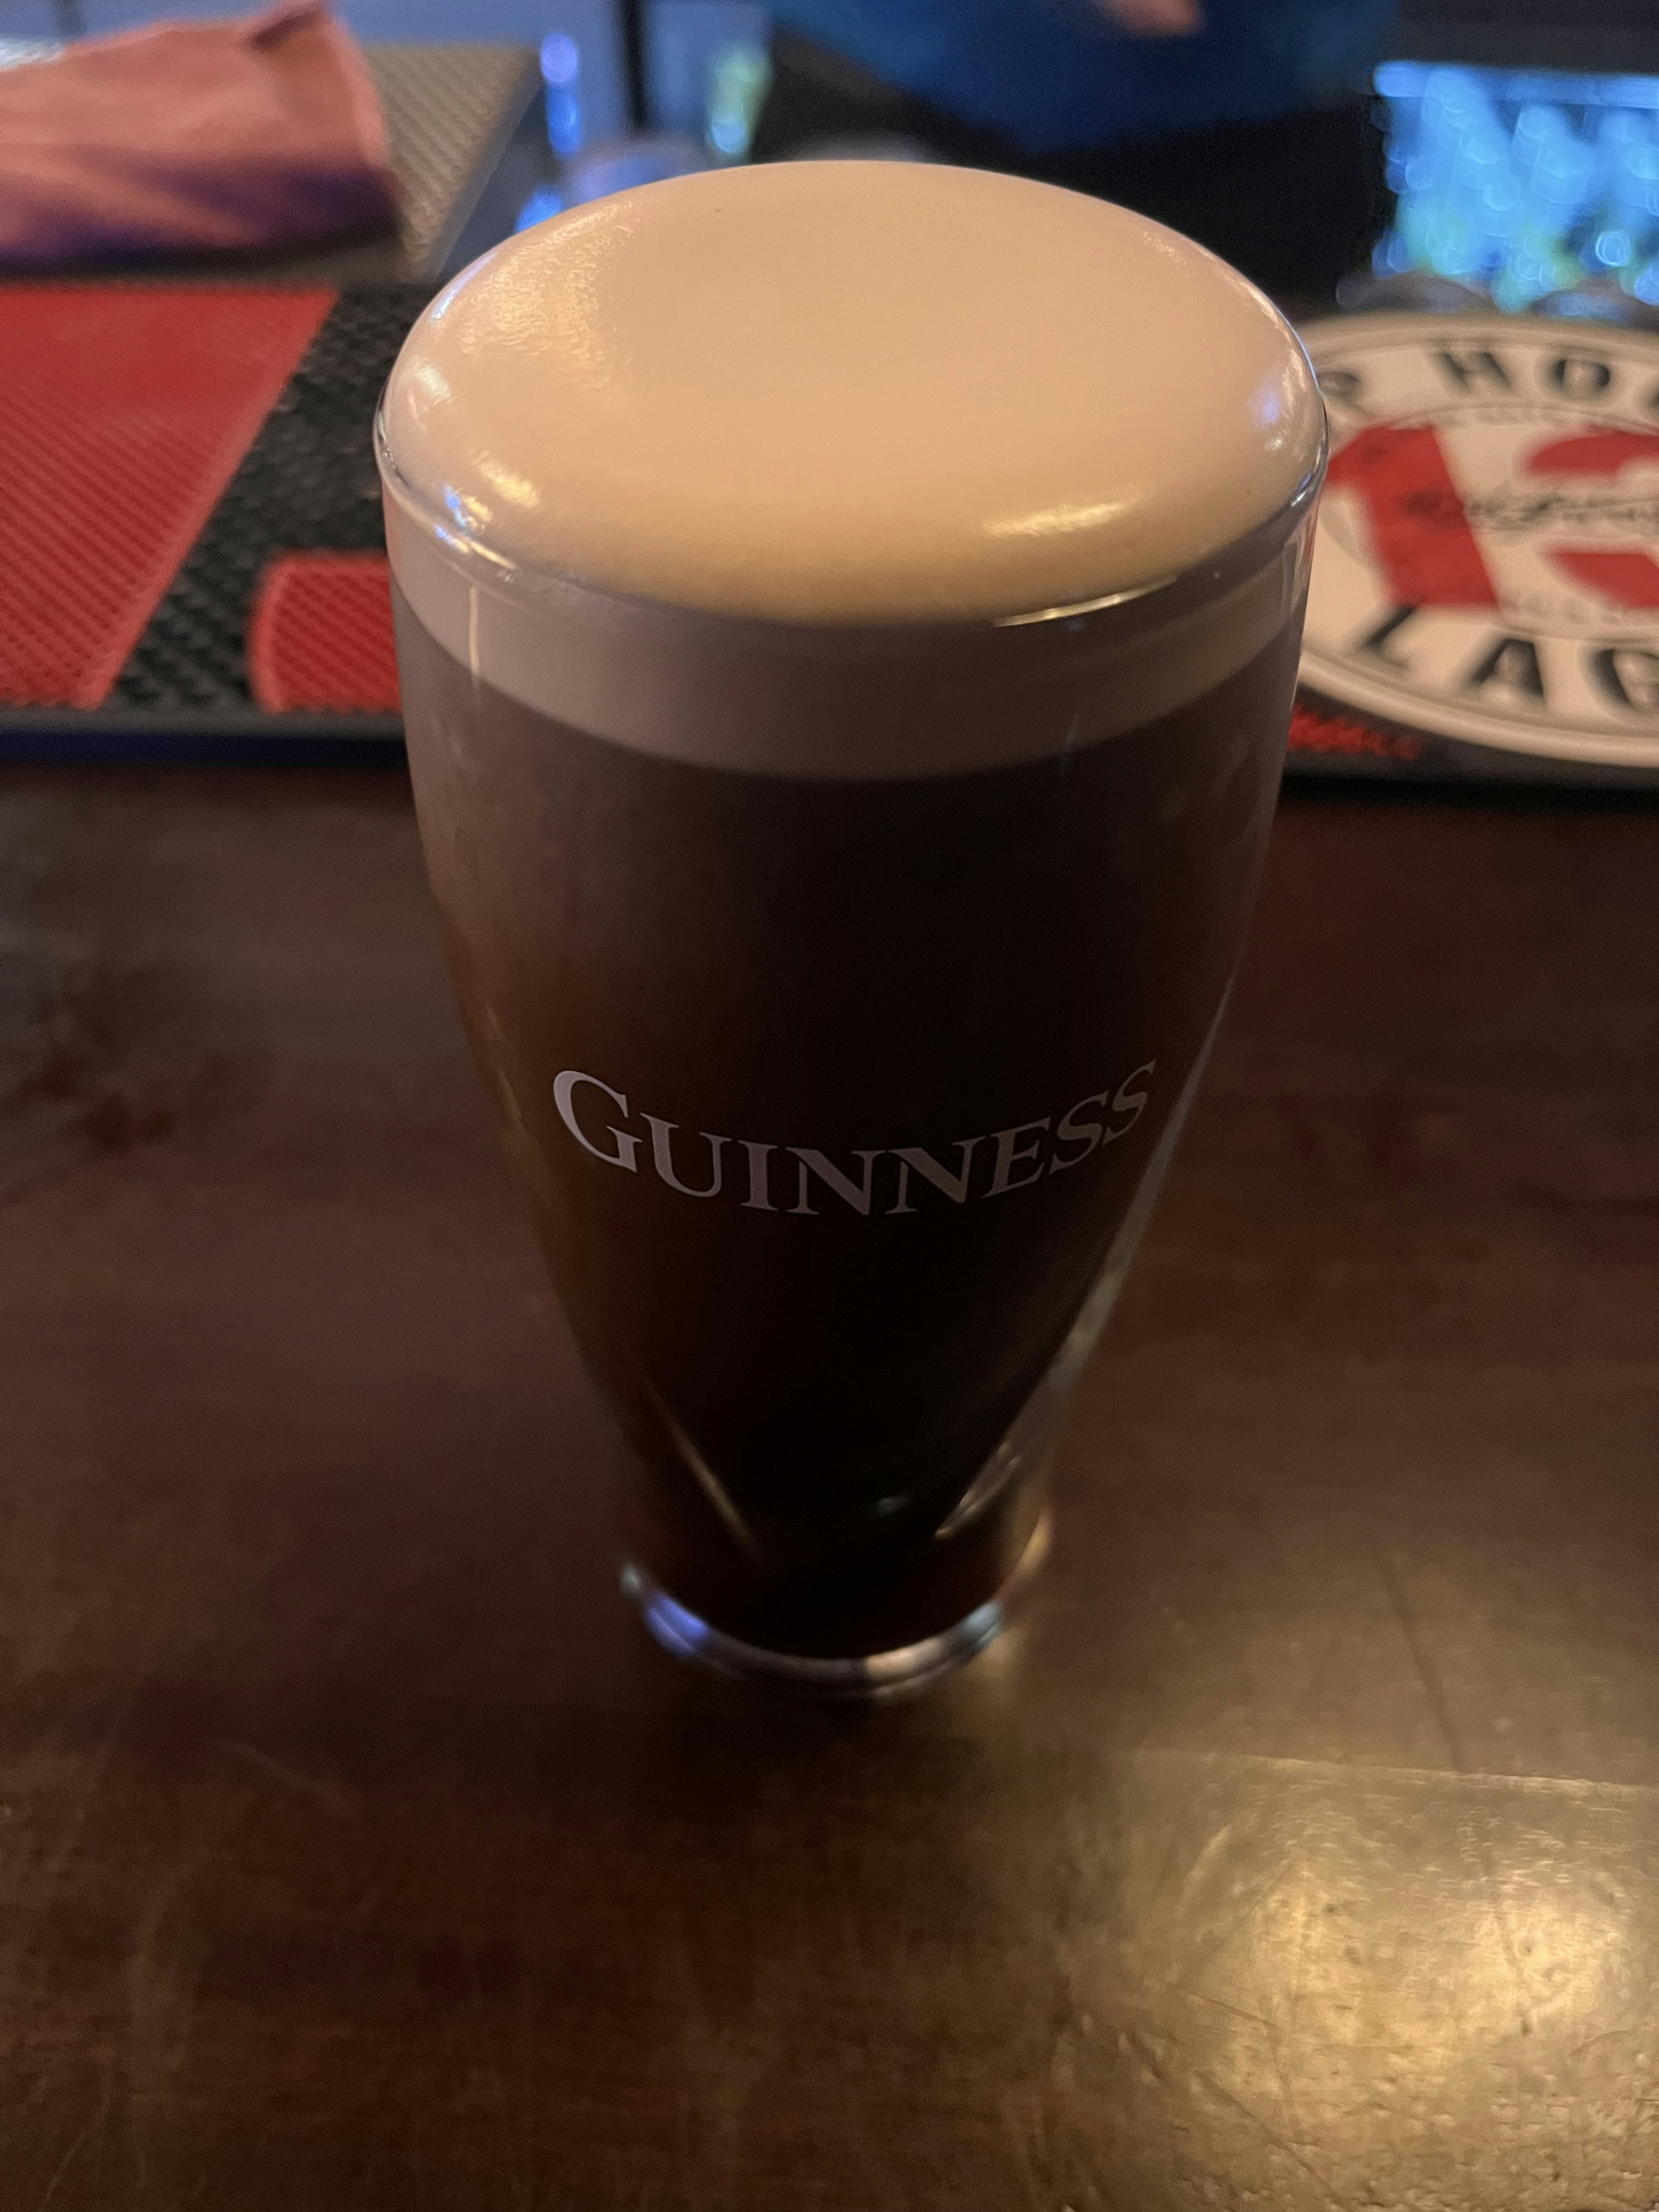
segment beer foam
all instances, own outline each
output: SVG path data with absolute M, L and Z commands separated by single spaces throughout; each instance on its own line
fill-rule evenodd
M 996 617 L 1103 596 L 1184 569 L 1275 512 L 1314 465 L 1323 420 L 1306 356 L 1272 305 L 1234 270 L 1172 231 L 1107 203 L 1006 175 L 908 163 L 812 161 L 704 173 L 629 191 L 514 236 L 459 277 L 416 325 L 392 375 L 384 414 L 391 455 L 410 492 L 491 552 L 622 594 L 700 611 L 811 623 Z
M 418 619 L 477 678 L 592 734 L 712 764 L 806 775 L 902 775 L 1029 757 L 1154 719 L 1231 675 L 1282 627 L 1304 578 L 1305 532 L 1273 526 L 1318 471 L 1325 419 L 1310 367 L 1290 326 L 1244 278 L 1176 234 L 1111 204 L 1006 175 L 914 164 L 813 162 L 704 174 L 624 193 L 514 237 L 459 277 L 416 324 L 389 382 L 379 429 L 393 574 Z M 1267 536 L 1242 569 L 1224 556 Z

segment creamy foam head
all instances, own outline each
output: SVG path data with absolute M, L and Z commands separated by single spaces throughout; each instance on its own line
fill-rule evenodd
M 650 185 L 511 240 L 459 279 L 416 325 L 391 380 L 379 432 L 392 572 L 415 616 L 475 679 L 587 733 L 705 765 L 813 778 L 944 774 L 1042 756 L 1152 721 L 1225 679 L 1283 631 L 1303 590 L 1323 409 L 1296 338 L 1261 296 L 1201 249 L 1116 208 L 1007 177 L 911 165 L 813 163 Z
M 1008 176 L 914 164 L 804 162 L 698 175 L 629 191 L 518 235 L 475 264 L 422 317 L 398 362 L 386 397 L 385 437 L 402 483 L 460 539 L 603 591 L 686 609 L 799 624 L 1001 618 L 1130 590 L 1187 568 L 1274 514 L 1316 464 L 1323 418 L 1305 356 L 1281 317 L 1242 276 L 1171 231 L 1108 204 Z

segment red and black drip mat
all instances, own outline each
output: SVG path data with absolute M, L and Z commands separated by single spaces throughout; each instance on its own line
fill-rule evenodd
M 90 737 L 139 754 L 193 738 L 397 738 L 401 729 L 371 418 L 380 388 L 430 288 L 393 285 L 334 289 L 248 286 L 46 284 L 0 286 L 0 472 L 6 519 L 0 534 L 0 741 L 28 736 L 31 752 L 76 754 Z

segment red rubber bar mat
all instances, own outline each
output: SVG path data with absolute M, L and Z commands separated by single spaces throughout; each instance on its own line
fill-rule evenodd
M 387 562 L 384 555 L 365 552 L 299 552 L 284 555 L 268 566 L 256 594 L 249 623 L 247 658 L 252 696 L 266 712 L 398 712 L 399 696 Z
M 64 285 L 0 288 L 0 703 L 98 708 L 108 696 L 126 659 L 337 295 L 324 288 Z

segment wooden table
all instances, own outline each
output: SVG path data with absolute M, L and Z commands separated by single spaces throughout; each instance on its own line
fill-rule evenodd
M 0 784 L 0 2196 L 4 2212 L 200 2207 L 216 2212 L 1635 2212 L 1659 2197 L 1659 812 L 1634 807 L 1298 797 L 1287 802 L 1237 1006 L 1157 1223 L 1071 1433 L 1051 1568 L 1017 1632 L 933 1694 L 871 1711 L 773 1704 L 674 1665 L 649 1645 L 615 1593 L 603 1491 L 611 1431 L 576 1367 L 494 1153 L 450 1006 L 399 775 L 9 769 Z

